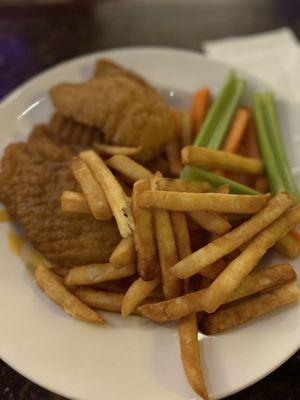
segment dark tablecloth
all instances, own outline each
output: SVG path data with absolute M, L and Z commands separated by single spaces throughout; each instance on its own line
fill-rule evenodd
M 142 45 L 155 45 L 179 47 L 200 50 L 202 40 L 221 38 L 226 36 L 248 34 L 271 30 L 285 25 L 290 26 L 299 38 L 300 32 L 300 2 L 296 0 L 210 0 L 194 1 L 190 0 L 156 1 L 135 0 L 121 1 L 114 0 L 103 2 L 90 1 L 78 7 L 41 7 L 5 8 L 0 6 L 0 99 L 25 80 L 61 61 L 83 54 L 106 48 Z M 282 366 L 261 381 L 230 398 L 232 400 L 248 400 L 274 399 L 295 400 L 300 399 L 300 353 L 298 352 Z M 0 361 L 0 400 L 49 400 L 62 398 L 41 388 L 22 377 L 2 361 Z

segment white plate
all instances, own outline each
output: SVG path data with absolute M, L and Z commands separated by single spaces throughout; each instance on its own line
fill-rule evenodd
M 44 387 L 73 399 L 88 400 L 118 400 L 122 399 L 141 400 L 190 400 L 198 398 L 186 381 L 180 359 L 177 330 L 175 324 L 160 326 L 135 316 L 124 321 L 117 315 L 109 314 L 105 315 L 110 323 L 110 327 L 104 328 L 83 323 L 69 317 L 46 297 L 35 284 L 24 265 L 9 251 L 5 235 L 7 224 L 0 224 L 0 250 L 1 254 L 0 275 L 0 355 L 5 361 L 22 374 Z M 100 57 L 109 57 L 139 72 L 156 86 L 171 89 L 176 94 L 181 91 L 192 93 L 204 85 L 212 88 L 214 92 L 220 89 L 228 71 L 227 66 L 206 59 L 195 53 L 171 49 L 149 48 L 134 48 L 108 51 L 82 57 L 60 65 L 40 75 L 19 88 L 3 101 L 0 107 L 1 135 L 0 144 L 2 150 L 9 142 L 25 138 L 33 125 L 47 120 L 53 110 L 47 92 L 54 84 L 64 81 L 81 81 L 91 76 L 95 61 Z M 300 304 L 289 306 L 277 312 L 215 337 L 204 337 L 202 341 L 203 362 L 209 391 L 214 398 L 221 398 L 240 390 L 253 383 L 272 371 L 287 359 L 300 347 Z M 284 137 L 290 157 L 294 164 L 300 152 L 299 135 L 300 117 L 296 106 L 280 101 L 280 108 Z M 250 89 L 263 90 L 267 86 L 247 75 Z M 299 268 L 300 264 L 298 260 L 292 263 Z

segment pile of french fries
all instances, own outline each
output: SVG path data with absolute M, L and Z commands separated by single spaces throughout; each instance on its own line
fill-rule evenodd
M 300 292 L 296 285 L 296 273 L 289 263 L 267 266 L 257 266 L 268 250 L 284 241 L 286 236 L 300 221 L 300 206 L 294 206 L 294 198 L 284 191 L 272 197 L 268 194 L 251 195 L 229 194 L 229 186 L 223 185 L 214 191 L 208 182 L 166 178 L 158 172 L 154 174 L 131 158 L 140 148 L 125 148 L 106 145 L 95 145 L 93 150 L 82 151 L 72 162 L 72 171 L 81 188 L 81 192 L 64 192 L 61 197 L 61 208 L 66 213 L 88 213 L 100 220 L 115 219 L 122 239 L 111 255 L 108 263 L 78 266 L 68 269 L 50 265 L 39 255 L 33 255 L 33 250 L 25 252 L 25 260 L 35 266 L 35 275 L 37 282 L 47 295 L 70 315 L 84 321 L 102 325 L 107 323 L 98 310 L 122 313 L 123 318 L 133 314 L 143 316 L 157 322 L 178 321 L 181 355 L 186 376 L 194 390 L 205 399 L 209 398 L 205 383 L 198 340 L 198 327 L 203 334 L 212 335 L 237 326 L 297 300 Z M 182 150 L 181 164 L 202 164 L 210 159 L 208 166 L 238 172 L 240 163 L 244 173 L 258 174 L 262 169 L 260 161 L 246 163 L 229 153 L 223 158 L 222 152 L 205 149 L 195 149 L 188 146 Z M 200 236 L 203 244 L 195 247 L 192 243 L 195 235 Z

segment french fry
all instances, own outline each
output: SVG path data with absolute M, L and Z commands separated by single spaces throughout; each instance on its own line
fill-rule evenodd
M 220 150 L 216 150 L 203 147 L 189 146 L 183 148 L 181 152 L 182 163 L 185 165 L 193 165 L 201 167 L 210 168 L 221 168 L 222 170 L 250 175 L 261 175 L 263 172 L 263 164 L 261 160 L 254 158 L 246 157 L 239 155 Z
M 178 260 L 177 252 L 174 234 L 171 221 L 170 214 L 168 211 L 159 209 L 160 210 L 155 210 L 154 216 L 156 237 L 157 241 L 158 250 L 161 269 L 162 279 L 162 286 L 165 297 L 168 298 L 175 297 L 179 295 L 181 291 L 181 282 L 176 276 L 171 274 L 170 270 L 173 265 L 175 265 Z
M 145 282 L 142 278 L 138 278 L 129 288 L 124 297 L 121 310 L 122 312 L 122 316 L 125 317 L 129 316 L 151 293 L 154 289 L 160 285 L 161 281 L 160 277 L 157 277 L 152 280 L 146 281 Z
M 130 182 L 133 183 L 141 179 L 146 179 L 152 176 L 152 173 L 146 168 L 140 164 L 135 161 L 124 155 L 115 155 L 106 161 L 106 165 L 120 173 L 125 178 Z
M 89 306 L 93 308 L 105 311 L 117 312 L 121 312 L 122 303 L 124 298 L 124 294 L 122 293 L 110 292 L 112 291 L 97 290 L 90 288 L 81 287 L 74 290 L 74 294 L 83 302 Z
M 113 214 L 105 196 L 104 192 L 100 184 L 95 179 L 93 175 L 88 167 L 84 161 L 77 157 L 72 160 L 71 168 L 74 175 L 76 179 L 80 185 L 83 192 L 85 196 L 91 210 L 93 214 L 96 219 L 105 220 L 112 218 Z
M 22 247 L 24 243 L 23 239 L 13 230 L 11 228 L 10 230 L 6 232 L 7 239 L 10 251 L 15 255 L 20 256 Z
M 53 272 L 57 275 L 63 278 L 65 278 L 67 275 L 69 271 L 69 268 L 65 267 L 54 267 L 50 269 L 52 270 L 51 271 Z
M 178 324 L 180 343 L 181 357 L 185 372 L 187 378 L 194 390 L 203 397 L 208 398 L 207 392 L 203 376 L 201 365 L 200 352 L 198 340 L 198 330 L 196 314 L 192 313 L 180 319 Z M 181 260 L 192 252 L 188 227 L 185 214 L 178 212 L 173 212 L 171 215 L 172 222 L 178 253 Z M 187 291 L 189 284 L 187 280 L 184 285 Z
M 274 245 L 274 247 L 279 253 L 288 258 L 292 259 L 296 257 L 299 253 L 300 247 L 299 249 L 299 245 L 297 242 L 293 237 L 288 234 L 287 234 Z
M 178 139 L 169 144 L 166 148 L 166 154 L 169 165 L 169 169 L 172 175 L 179 176 L 180 173 L 182 168 L 180 150 L 180 144 Z
M 66 191 L 62 193 L 61 198 L 61 207 L 63 212 L 68 213 L 79 213 L 90 214 L 93 212 L 92 211 L 87 200 L 85 195 L 84 194 L 72 191 Z
M 159 271 L 158 257 L 156 248 L 155 233 L 153 210 L 148 209 L 144 209 L 137 206 L 137 197 L 144 189 L 150 189 L 150 182 L 147 180 L 140 180 L 134 184 L 132 199 L 132 207 L 135 224 L 135 230 L 133 236 L 135 248 L 137 255 L 137 270 L 141 278 L 145 280 L 151 280 L 155 278 Z
M 225 269 L 227 265 L 224 260 L 220 259 L 213 263 L 203 268 L 199 273 L 201 275 L 206 278 L 213 280 Z
M 121 313 L 122 304 L 124 299 L 124 293 L 118 293 L 110 291 L 96 290 L 91 288 L 81 287 L 75 289 L 74 292 L 79 299 L 87 305 L 98 310 L 114 312 Z M 153 297 L 149 297 L 141 304 L 147 304 L 153 302 L 158 299 L 151 298 Z M 131 314 L 140 315 L 140 314 L 136 309 Z
M 7 222 L 11 221 L 11 218 L 6 209 L 1 209 L 0 212 L 0 223 Z
M 69 270 L 69 272 L 65 279 L 65 284 L 69 286 L 90 285 L 95 283 L 108 281 L 115 280 L 130 276 L 135 273 L 135 265 L 130 265 L 126 266 L 119 269 L 115 269 L 111 264 L 108 263 L 104 264 L 91 264 L 73 268 Z
M 132 236 L 127 237 L 129 238 L 123 238 L 113 252 L 110 257 L 109 261 L 112 265 L 114 268 L 118 269 L 123 267 L 127 265 L 131 265 L 135 263 L 135 250 Z
M 192 124 L 191 113 L 187 111 L 181 113 L 181 140 L 182 146 L 187 146 L 192 144 L 193 140 L 193 128 Z
M 117 155 L 132 156 L 138 154 L 141 150 L 141 146 L 137 147 L 133 147 L 117 146 L 99 143 L 94 142 L 96 143 L 93 143 L 93 149 L 102 156 L 102 154 L 107 155 L 112 155 L 110 156 Z
M 260 195 L 246 195 L 230 194 L 208 193 L 192 193 L 164 191 L 156 191 L 146 190 L 141 192 L 137 200 L 138 207 L 157 208 L 173 211 L 210 211 L 248 214 L 258 212 L 267 202 L 270 198 L 270 194 Z
M 231 224 L 224 218 L 218 214 L 214 212 L 202 211 L 193 211 L 188 213 L 191 219 L 204 229 L 211 233 L 216 234 L 220 236 L 224 234 L 229 231 L 230 231 L 231 227 Z
M 171 214 L 171 218 L 176 244 L 178 252 L 179 258 L 182 259 L 184 258 L 192 252 L 191 247 L 188 226 L 185 214 L 181 212 L 172 212 Z
M 162 280 L 162 288 L 166 299 L 178 296 L 181 292 L 181 282 L 176 276 L 170 273 L 170 269 L 178 260 L 176 244 L 174 233 L 171 220 L 170 213 L 165 210 L 159 209 L 154 211 L 155 230 L 160 263 Z M 156 189 L 156 179 L 162 176 L 157 172 L 151 182 L 151 187 L 154 193 Z
M 208 398 L 207 390 L 205 384 L 201 363 L 198 339 L 198 326 L 195 312 L 188 315 L 180 319 L 179 324 L 179 333 L 180 341 L 181 357 L 187 379 L 192 387 L 204 400 Z
M 252 238 L 278 218 L 293 202 L 293 198 L 286 193 L 282 192 L 270 200 L 270 202 L 259 212 L 236 228 L 198 250 L 175 265 L 172 270 L 179 278 L 187 278 L 200 271 L 205 267 L 213 263 L 234 250 Z
M 88 166 L 91 170 L 96 180 L 102 187 L 108 202 L 115 217 L 121 236 L 125 238 L 131 235 L 134 230 L 134 223 L 130 206 L 130 202 L 120 185 L 109 169 L 98 155 L 92 151 L 85 151 L 80 153 L 80 157 Z
M 292 267 L 288 264 L 281 264 L 269 267 L 262 267 L 248 275 L 235 290 L 225 301 L 227 303 L 265 291 L 269 290 L 273 288 L 291 281 L 295 279 L 296 274 Z M 165 322 L 178 319 L 192 312 L 202 311 L 204 307 L 206 294 L 209 288 L 204 289 L 162 302 L 139 307 L 141 314 L 149 318 L 159 322 Z
M 257 235 L 247 246 L 238 257 L 233 260 L 222 273 L 218 276 L 207 290 L 205 298 L 204 310 L 209 313 L 213 312 L 225 302 L 242 281 L 251 271 L 255 267 L 266 252 L 274 243 L 280 239 L 300 222 L 300 205 L 289 210 Z
M 70 292 L 66 289 L 57 276 L 42 264 L 36 268 L 35 275 L 37 283 L 52 300 L 64 309 L 64 311 L 74 317 L 83 321 L 102 325 L 107 323 L 100 315 L 90 308 Z
M 245 299 L 240 302 L 228 305 L 212 314 L 207 314 L 200 322 L 200 328 L 206 335 L 212 335 L 237 326 L 259 317 L 267 313 L 275 310 L 283 306 L 294 302 L 300 298 L 300 292 L 296 285 L 296 280 L 278 287 L 271 291 L 259 294 L 251 298 Z
M 183 192 L 188 192 L 197 193 L 208 192 L 212 191 L 212 187 L 211 186 L 208 182 L 192 180 L 180 179 L 181 178 L 176 179 L 164 178 L 157 178 L 157 189 L 160 190 L 170 191 Z

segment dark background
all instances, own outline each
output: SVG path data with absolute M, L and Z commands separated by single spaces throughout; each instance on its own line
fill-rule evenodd
M 5 1 L 0 0 L 0 99 L 25 80 L 61 61 L 83 54 L 107 48 L 142 45 L 156 45 L 182 47 L 201 51 L 201 41 L 235 35 L 245 35 L 269 30 L 289 25 L 300 38 L 300 0 L 191 0 L 116 0 L 106 1 L 78 0 L 69 4 L 16 6 L 7 1 L 9 6 L 1 4 Z M 261 381 L 240 393 L 230 397 L 231 400 L 274 400 L 300 400 L 300 351 L 280 368 Z M 58 400 L 62 398 L 45 390 L 30 382 L 7 366 L 4 362 L 0 361 L 0 400 Z

